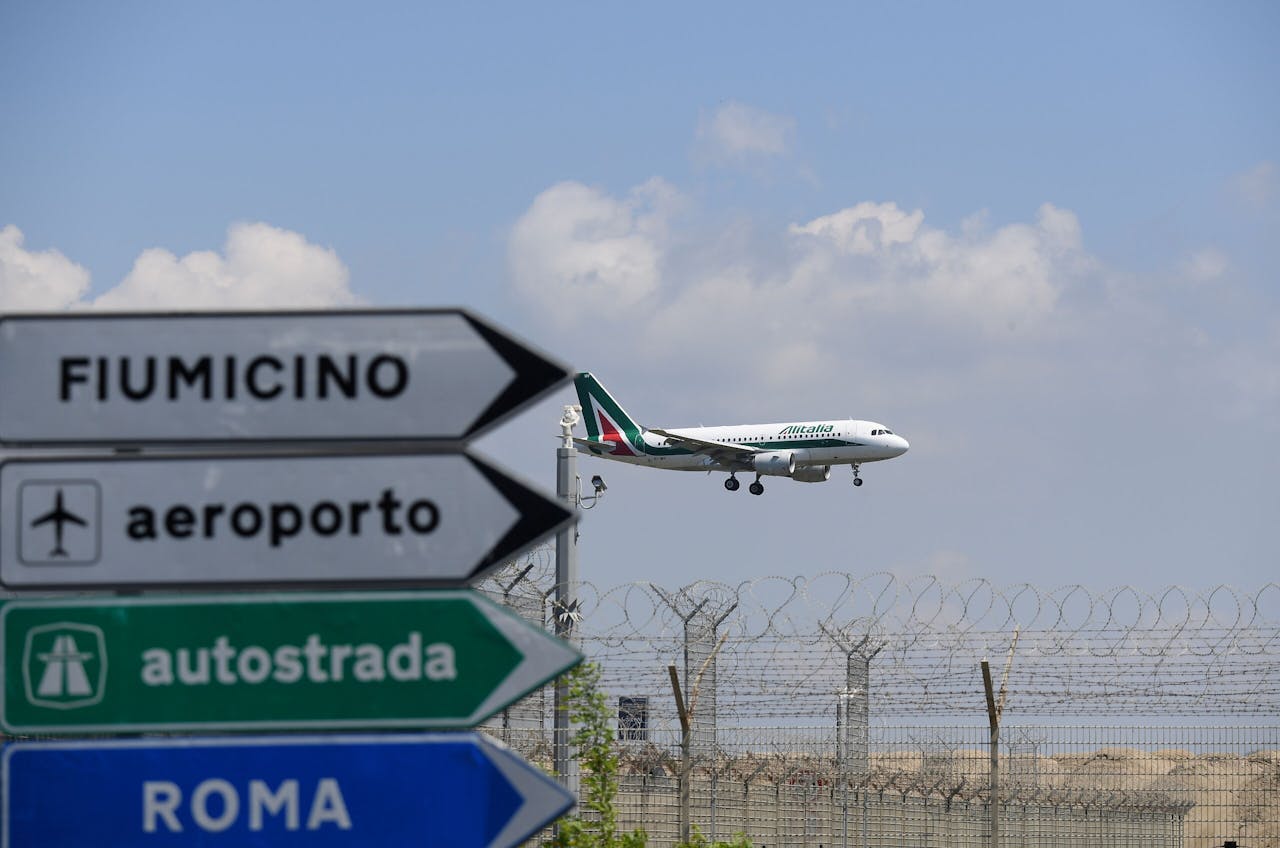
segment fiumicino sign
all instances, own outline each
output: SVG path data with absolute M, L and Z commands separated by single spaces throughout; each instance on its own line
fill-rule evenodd
M 569 377 L 568 369 L 463 309 L 272 313 L 86 314 L 7 316 L 0 319 L 0 442 L 17 445 L 387 440 L 459 443 L 471 439 L 558 387 Z
M 320 848 L 368 848 L 437 845 L 453 848 L 514 848 L 571 806 L 572 795 L 499 743 L 479 733 L 457 734 L 311 735 L 20 742 L 5 747 L 0 765 L 0 847 L 6 848 L 65 848 L 87 846 L 305 845 Z
M 300 455 L 144 457 L 12 460 L 0 464 L 0 540 L 0 583 L 14 588 L 346 586 L 462 584 L 479 576 L 565 526 L 574 516 L 565 506 L 467 454 Z
M 578 663 L 582 657 L 575 649 L 471 591 L 259 594 L 60 600 L 12 600 L 0 605 L 0 649 L 4 660 L 0 677 L 0 727 L 10 734 L 152 732 L 199 730 L 408 728 L 472 726 Z

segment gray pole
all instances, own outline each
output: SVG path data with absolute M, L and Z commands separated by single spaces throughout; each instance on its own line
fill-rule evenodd
M 998 697 L 994 691 L 989 664 L 986 658 L 982 660 L 981 667 L 989 721 L 989 848 L 1000 848 L 1000 806 L 1001 794 L 999 766 L 999 752 L 1000 724 L 1007 694 L 1008 680 L 1020 631 L 1020 625 L 1015 630 L 1008 653 Z
M 999 768 L 999 744 L 1000 706 L 997 702 L 994 690 L 988 661 L 984 659 L 981 663 L 981 667 L 989 719 L 989 848 L 1000 848 L 1000 791 Z
M 576 624 L 578 616 L 577 600 L 578 592 L 577 531 L 573 524 L 556 534 L 556 570 L 553 615 L 555 634 L 576 646 L 579 642 Z M 578 764 L 572 756 L 570 718 L 566 708 L 568 701 L 568 685 L 566 676 L 562 675 L 555 683 L 553 753 L 554 773 L 562 786 L 578 799 L 580 786 Z M 578 509 L 578 485 L 576 467 L 577 452 L 572 443 L 572 427 L 578 420 L 576 408 L 566 407 L 562 425 L 565 434 L 564 443 L 557 451 L 557 496 L 572 509 Z

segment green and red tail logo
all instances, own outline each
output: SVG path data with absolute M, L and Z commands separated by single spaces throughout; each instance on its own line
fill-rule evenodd
M 593 375 L 587 372 L 580 372 L 575 378 L 575 385 L 581 405 L 589 439 L 593 441 L 613 443 L 613 455 L 632 456 L 643 450 L 642 430 L 628 415 Z

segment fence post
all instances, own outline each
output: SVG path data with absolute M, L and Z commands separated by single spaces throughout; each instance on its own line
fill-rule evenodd
M 1015 630 L 1005 666 L 998 701 L 994 692 L 989 663 L 986 659 L 982 660 L 981 665 L 989 722 L 989 848 L 999 848 L 1000 840 L 999 728 L 1007 694 L 1007 684 L 1020 629 Z
M 691 791 L 689 776 L 691 771 L 690 750 L 692 735 L 690 717 L 683 698 L 678 674 L 674 665 L 669 665 L 668 670 L 671 681 L 681 728 L 681 757 L 678 775 L 679 834 L 682 842 L 688 842 L 691 837 L 690 819 Z

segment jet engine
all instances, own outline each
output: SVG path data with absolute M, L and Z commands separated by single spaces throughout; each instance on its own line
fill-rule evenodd
M 796 468 L 794 451 L 770 451 L 755 454 L 752 458 L 753 469 L 757 474 L 775 476 L 790 476 L 794 473 Z
M 831 474 L 831 466 L 804 466 L 796 469 L 792 475 L 792 479 L 799 482 L 814 483 L 827 481 Z

